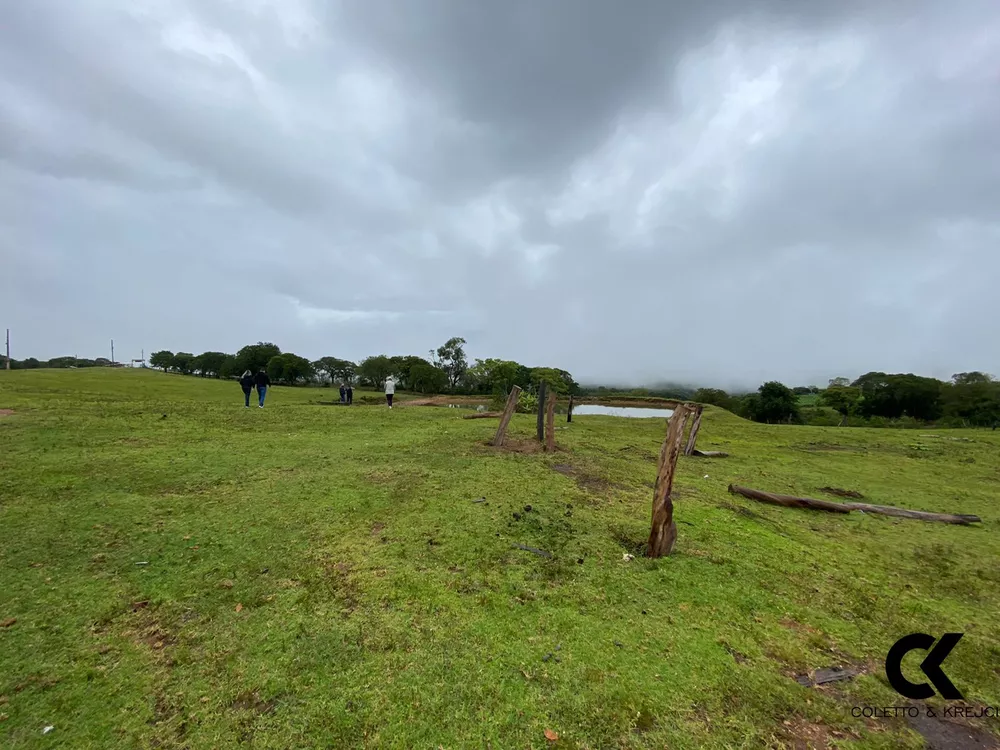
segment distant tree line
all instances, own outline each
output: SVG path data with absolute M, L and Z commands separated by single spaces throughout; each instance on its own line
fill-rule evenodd
M 53 368 L 57 369 L 98 367 L 123 366 L 120 362 L 112 363 L 110 359 L 102 358 L 90 359 L 66 356 L 45 360 L 41 360 L 31 357 L 21 360 L 10 359 L 11 369 L 32 369 Z M 3 367 L 3 358 L 0 358 L 0 367 Z
M 430 351 L 431 359 L 413 355 L 374 355 L 357 362 L 331 356 L 312 361 L 290 352 L 283 352 L 273 343 L 261 342 L 245 346 L 234 354 L 207 352 L 197 355 L 183 352 L 157 351 L 150 356 L 150 365 L 163 371 L 210 378 L 237 378 L 245 371 L 265 370 L 273 382 L 291 386 L 348 384 L 381 389 L 391 376 L 399 389 L 426 394 L 450 393 L 472 395 L 506 395 L 515 384 L 525 391 L 535 391 L 543 380 L 559 394 L 579 394 L 580 388 L 570 373 L 562 369 L 546 367 L 529 367 L 513 361 L 489 358 L 476 360 L 470 366 L 464 350 L 466 340 L 455 336 L 435 350 Z
M 917 426 L 931 423 L 960 427 L 993 427 L 1000 424 L 1000 381 L 982 372 L 957 373 L 948 381 L 911 374 L 891 374 L 870 371 L 853 381 L 843 377 L 831 379 L 825 389 L 814 386 L 790 388 L 778 382 L 765 383 L 754 393 L 733 396 L 720 389 L 698 389 L 693 396 L 694 401 L 720 406 L 748 419 L 769 423 L 796 423 L 868 426 Z M 816 406 L 801 406 L 802 399 L 812 393 L 818 396 Z

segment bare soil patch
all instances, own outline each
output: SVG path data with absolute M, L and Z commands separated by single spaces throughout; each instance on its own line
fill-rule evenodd
M 1000 743 L 993 735 L 969 725 L 941 718 L 927 716 L 926 712 L 922 712 L 916 717 L 906 717 L 910 727 L 926 740 L 928 750 L 1000 750 Z
M 12 416 L 15 412 L 11 409 L 0 409 L 0 417 Z
M 831 487 L 822 487 L 819 491 L 839 497 L 860 499 L 864 499 L 864 495 L 857 491 Z

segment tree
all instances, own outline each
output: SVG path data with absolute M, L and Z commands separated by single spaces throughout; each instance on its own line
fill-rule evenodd
M 384 355 L 370 356 L 358 364 L 356 372 L 362 383 L 380 389 L 384 386 L 386 379 L 393 374 L 393 365 L 391 359 Z
M 694 393 L 693 400 L 699 403 L 704 404 L 714 405 L 734 412 L 736 405 L 735 400 L 725 391 L 721 389 L 705 388 L 701 388 Z
M 758 422 L 775 423 L 799 421 L 799 415 L 796 395 L 787 386 L 775 381 L 770 381 L 759 387 L 758 393 L 749 395 L 743 398 L 740 405 L 741 415 Z
M 950 419 L 959 420 L 964 424 L 975 426 L 993 426 L 1000 423 L 1000 383 L 996 382 L 991 376 L 980 373 L 962 373 L 952 377 L 952 383 L 945 386 L 942 393 L 943 414 Z
M 281 354 L 280 348 L 276 344 L 262 342 L 245 346 L 237 352 L 236 357 L 237 370 L 241 373 L 248 369 L 253 373 L 266 368 L 272 358 Z
M 412 355 L 405 356 L 396 356 L 389 358 L 393 368 L 393 373 L 396 378 L 398 386 L 405 390 L 408 389 L 412 390 L 412 371 L 414 367 L 432 366 L 430 362 L 420 357 Z
M 827 386 L 845 387 L 850 386 L 851 382 L 849 378 L 843 377 L 835 377 L 837 378 L 830 379 Z
M 889 419 L 897 419 L 905 415 L 916 419 L 929 421 L 939 418 L 942 413 L 942 395 L 944 384 L 936 379 L 923 377 L 912 374 L 888 374 L 880 372 L 869 372 L 857 379 L 852 385 L 860 389 L 863 399 L 860 408 L 861 413 L 867 417 L 877 416 Z
M 532 384 L 539 385 L 544 381 L 549 388 L 559 394 L 566 394 L 570 392 L 570 385 L 566 380 L 563 374 L 564 371 L 553 368 L 539 367 L 541 368 L 534 368 L 530 371 Z
M 499 388 L 506 396 L 514 385 L 525 387 L 530 383 L 530 371 L 514 361 L 489 358 L 484 360 L 477 359 L 474 365 L 467 370 L 466 375 L 467 382 L 479 393 L 492 393 Z
M 272 357 L 267 366 L 267 374 L 272 381 L 279 382 L 289 385 L 296 385 L 309 378 L 315 373 L 313 367 L 309 360 L 292 353 L 284 353 Z
M 333 383 L 334 381 L 347 383 L 353 381 L 356 365 L 352 362 L 330 356 L 326 356 L 314 362 L 313 366 L 316 371 L 324 375 Z
M 841 424 L 845 424 L 848 417 L 856 413 L 861 402 L 861 389 L 850 386 L 832 385 L 820 393 L 820 402 L 836 410 L 843 417 Z
M 174 358 L 174 354 L 166 349 L 161 351 L 155 352 L 150 356 L 149 362 L 151 366 L 161 368 L 165 373 L 169 368 L 173 367 Z
M 205 352 L 194 358 L 193 365 L 193 370 L 199 372 L 202 377 L 209 377 L 218 378 L 227 359 L 228 355 L 222 352 Z
M 239 369 L 239 363 L 235 355 L 227 355 L 219 367 L 219 376 L 223 378 L 232 378 L 241 376 L 243 371 Z
M 461 381 L 468 367 L 465 353 L 463 348 L 466 343 L 465 339 L 460 337 L 453 337 L 436 350 L 438 365 L 447 375 L 450 389 L 454 390 Z
M 417 364 L 412 367 L 409 374 L 410 381 L 409 386 L 411 390 L 421 393 L 440 393 L 446 390 L 448 386 L 448 377 L 443 370 L 425 362 L 424 364 Z
M 179 352 L 173 356 L 172 368 L 183 374 L 189 374 L 193 371 L 195 358 L 193 354 L 189 353 Z

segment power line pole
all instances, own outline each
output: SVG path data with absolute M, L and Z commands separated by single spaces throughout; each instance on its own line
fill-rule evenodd
M 6 331 L 6 360 L 5 369 L 10 370 L 11 365 L 10 354 L 10 334 L 9 327 Z
M 114 342 L 112 338 L 111 343 L 111 362 L 113 366 L 115 362 L 114 347 Z

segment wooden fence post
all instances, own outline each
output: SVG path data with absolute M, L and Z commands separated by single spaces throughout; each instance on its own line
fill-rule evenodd
M 544 423 L 547 388 L 545 381 L 543 381 L 539 384 L 538 397 L 537 422 L 537 438 L 539 442 L 544 442 Z
M 574 401 L 573 395 L 570 396 L 567 413 L 567 421 L 569 424 L 572 420 L 572 412 Z
M 700 405 L 696 407 L 695 418 L 694 422 L 691 428 L 690 434 L 684 451 L 684 456 L 692 456 L 695 448 L 698 431 L 699 431 L 704 407 Z
M 554 425 L 556 401 L 556 394 L 553 390 L 548 396 L 547 400 L 546 415 L 547 417 L 545 430 L 546 434 L 545 450 L 548 452 L 555 452 Z
M 647 546 L 647 557 L 658 558 L 670 554 L 676 540 L 677 528 L 673 518 L 673 507 L 671 495 L 674 473 L 680 452 L 683 435 L 683 427 L 688 418 L 690 411 L 686 405 L 678 405 L 669 421 L 666 437 L 662 445 L 654 493 L 651 531 Z
M 521 390 L 520 386 L 514 385 L 511 390 L 495 436 L 492 442 L 493 446 L 498 447 L 502 446 L 505 439 L 506 431 L 513 414 L 515 412 Z

